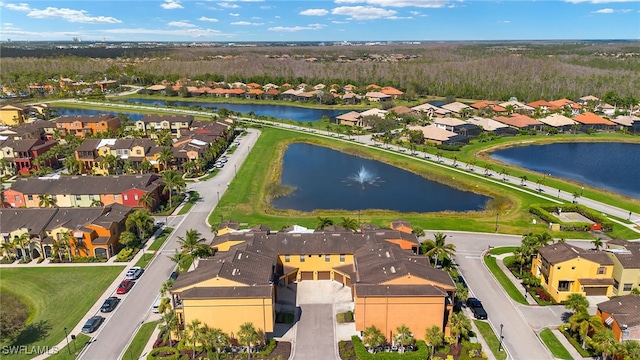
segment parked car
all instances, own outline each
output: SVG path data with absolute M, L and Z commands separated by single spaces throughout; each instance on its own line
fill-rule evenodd
M 476 319 L 485 320 L 486 320 L 488 316 L 486 311 L 483 307 L 482 303 L 476 298 L 468 298 L 466 304 L 467 306 L 471 311 Z
M 120 301 L 121 300 L 117 297 L 108 297 L 104 302 L 102 306 L 100 311 L 104 313 L 110 312 L 114 310 Z
M 125 279 L 119 285 L 117 289 L 117 294 L 126 294 L 133 286 L 135 282 L 133 280 Z
M 102 323 L 104 321 L 104 317 L 100 316 L 94 316 L 89 319 L 86 322 L 82 328 L 81 332 L 84 333 L 92 333 L 96 331 Z
M 169 278 L 170 280 L 174 280 L 174 281 L 178 278 L 178 274 L 179 275 L 177 271 L 173 271 L 170 275 Z
M 125 279 L 132 280 L 137 280 L 143 273 L 144 271 L 145 270 L 140 267 L 134 267 L 130 269 L 126 272 Z

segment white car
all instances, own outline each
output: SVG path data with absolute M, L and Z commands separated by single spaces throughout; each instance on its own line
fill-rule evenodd
M 137 280 L 143 273 L 144 271 L 145 270 L 140 267 L 134 267 L 130 269 L 126 272 L 125 279 L 130 280 Z

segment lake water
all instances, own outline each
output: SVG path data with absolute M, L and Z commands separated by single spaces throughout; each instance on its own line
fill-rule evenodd
M 349 155 L 329 148 L 302 143 L 293 143 L 286 149 L 283 160 L 281 184 L 297 187 L 290 196 L 273 200 L 271 205 L 278 209 L 293 209 L 303 211 L 312 211 L 316 209 L 332 209 L 353 210 L 378 209 L 406 212 L 422 212 L 482 210 L 490 198 L 482 195 L 456 189 L 443 184 L 428 180 L 411 172 L 377 161 Z
M 169 106 L 190 107 L 194 107 L 199 106 L 204 109 L 214 109 L 225 108 L 232 111 L 246 114 L 253 111 L 256 115 L 304 122 L 310 122 L 319 120 L 324 116 L 333 118 L 349 111 L 346 110 L 311 109 L 309 108 L 281 105 L 259 104 L 214 103 L 187 101 L 175 101 L 150 99 L 133 98 L 125 100 L 126 102 L 147 105 L 163 107 Z
M 640 144 L 600 142 L 592 143 L 559 143 L 544 145 L 534 145 L 513 147 L 496 151 L 491 155 L 494 159 L 556 177 L 570 179 L 591 186 L 604 189 L 634 198 L 640 199 Z
M 129 113 L 112 111 L 77 108 L 54 107 L 55 110 L 58 116 L 69 115 L 73 116 L 82 115 L 88 115 L 111 114 L 115 115 L 122 114 L 128 116 L 131 120 L 133 122 L 137 121 L 143 118 L 144 114 L 140 113 Z

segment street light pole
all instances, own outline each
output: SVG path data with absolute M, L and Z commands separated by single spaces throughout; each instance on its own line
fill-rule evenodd
M 68 336 L 67 331 L 67 327 L 64 327 L 65 339 L 66 339 L 67 347 L 69 353 L 71 356 L 71 352 L 69 344 Z
M 497 210 L 496 215 L 495 230 L 496 234 L 498 232 L 498 228 L 499 226 L 498 221 L 499 213 Z
M 499 352 L 502 351 L 504 335 L 503 337 L 502 333 L 503 335 L 503 324 L 500 324 L 500 333 L 499 346 L 498 350 Z
M 219 204 L 220 198 L 219 191 L 217 191 L 217 196 L 218 202 Z

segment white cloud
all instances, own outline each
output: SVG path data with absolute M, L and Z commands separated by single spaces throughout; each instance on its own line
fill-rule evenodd
M 591 12 L 593 13 L 600 14 L 609 14 L 614 13 L 614 10 L 610 8 L 604 8 L 596 11 Z
M 238 13 L 229 13 L 230 16 L 237 17 L 241 15 Z
M 46 9 L 40 10 L 35 9 L 28 12 L 27 16 L 31 18 L 42 19 L 48 18 L 51 19 L 62 19 L 74 23 L 121 23 L 122 21 L 112 17 L 98 16 L 89 16 L 85 10 L 76 10 L 65 8 L 61 8 L 47 7 Z
M 415 16 L 420 15 L 420 12 L 416 11 L 410 11 L 410 15 L 411 14 Z
M 193 29 L 186 29 L 166 30 L 139 28 L 129 29 L 121 28 L 119 29 L 109 29 L 102 31 L 105 33 L 123 35 L 138 35 L 140 34 L 145 35 L 168 36 L 187 36 L 195 38 L 208 37 L 227 37 L 232 35 L 226 34 L 218 30 L 197 28 Z
M 308 9 L 303 11 L 302 11 L 298 14 L 302 15 L 311 16 L 324 16 L 328 14 L 330 12 L 324 9 Z
M 202 16 L 198 19 L 199 21 L 214 22 L 218 22 L 219 20 L 215 18 L 210 18 Z
M 28 4 L 24 3 L 17 4 L 13 4 L 9 3 L 10 4 L 5 4 L 4 7 L 8 9 L 18 11 L 22 11 L 26 12 L 31 10 L 31 9 Z
M 503 21 L 498 21 L 498 23 L 508 24 L 512 23 L 508 20 L 501 20 Z
M 383 18 L 387 18 L 391 17 L 396 16 L 397 12 L 394 10 L 389 10 L 385 9 L 366 6 L 355 6 L 351 7 L 347 6 L 337 7 L 332 10 L 332 14 L 336 15 L 340 15 L 349 16 L 349 19 L 358 20 L 369 20 Z
M 185 28 L 193 28 L 197 27 L 196 25 L 192 24 L 187 21 L 173 21 L 168 23 L 169 26 Z
M 332 21 L 333 24 L 346 24 L 349 22 L 347 21 Z
M 576 4 L 581 3 L 601 4 L 614 3 L 632 2 L 636 2 L 640 1 L 640 0 L 564 0 L 567 2 Z
M 306 26 L 295 26 L 289 27 L 281 26 L 271 27 L 267 29 L 271 31 L 284 32 L 295 32 L 309 30 L 318 30 L 322 29 L 326 26 L 325 25 L 319 24 L 310 24 Z
M 434 8 L 439 8 L 447 6 L 451 2 L 447 0 L 335 0 L 335 3 L 340 4 L 357 4 L 361 3 L 378 6 L 385 7 L 411 7 Z
M 265 25 L 262 23 L 253 23 L 245 21 L 236 21 L 238 22 L 234 22 L 230 23 L 230 25 L 247 26 L 258 26 Z
M 181 9 L 184 7 L 180 4 L 179 0 L 165 0 L 161 5 L 162 8 L 165 9 L 169 10 L 174 9 Z
M 218 7 L 219 6 L 222 8 L 231 9 L 235 9 L 240 7 L 239 5 L 227 2 L 220 2 L 222 3 L 218 3 Z

